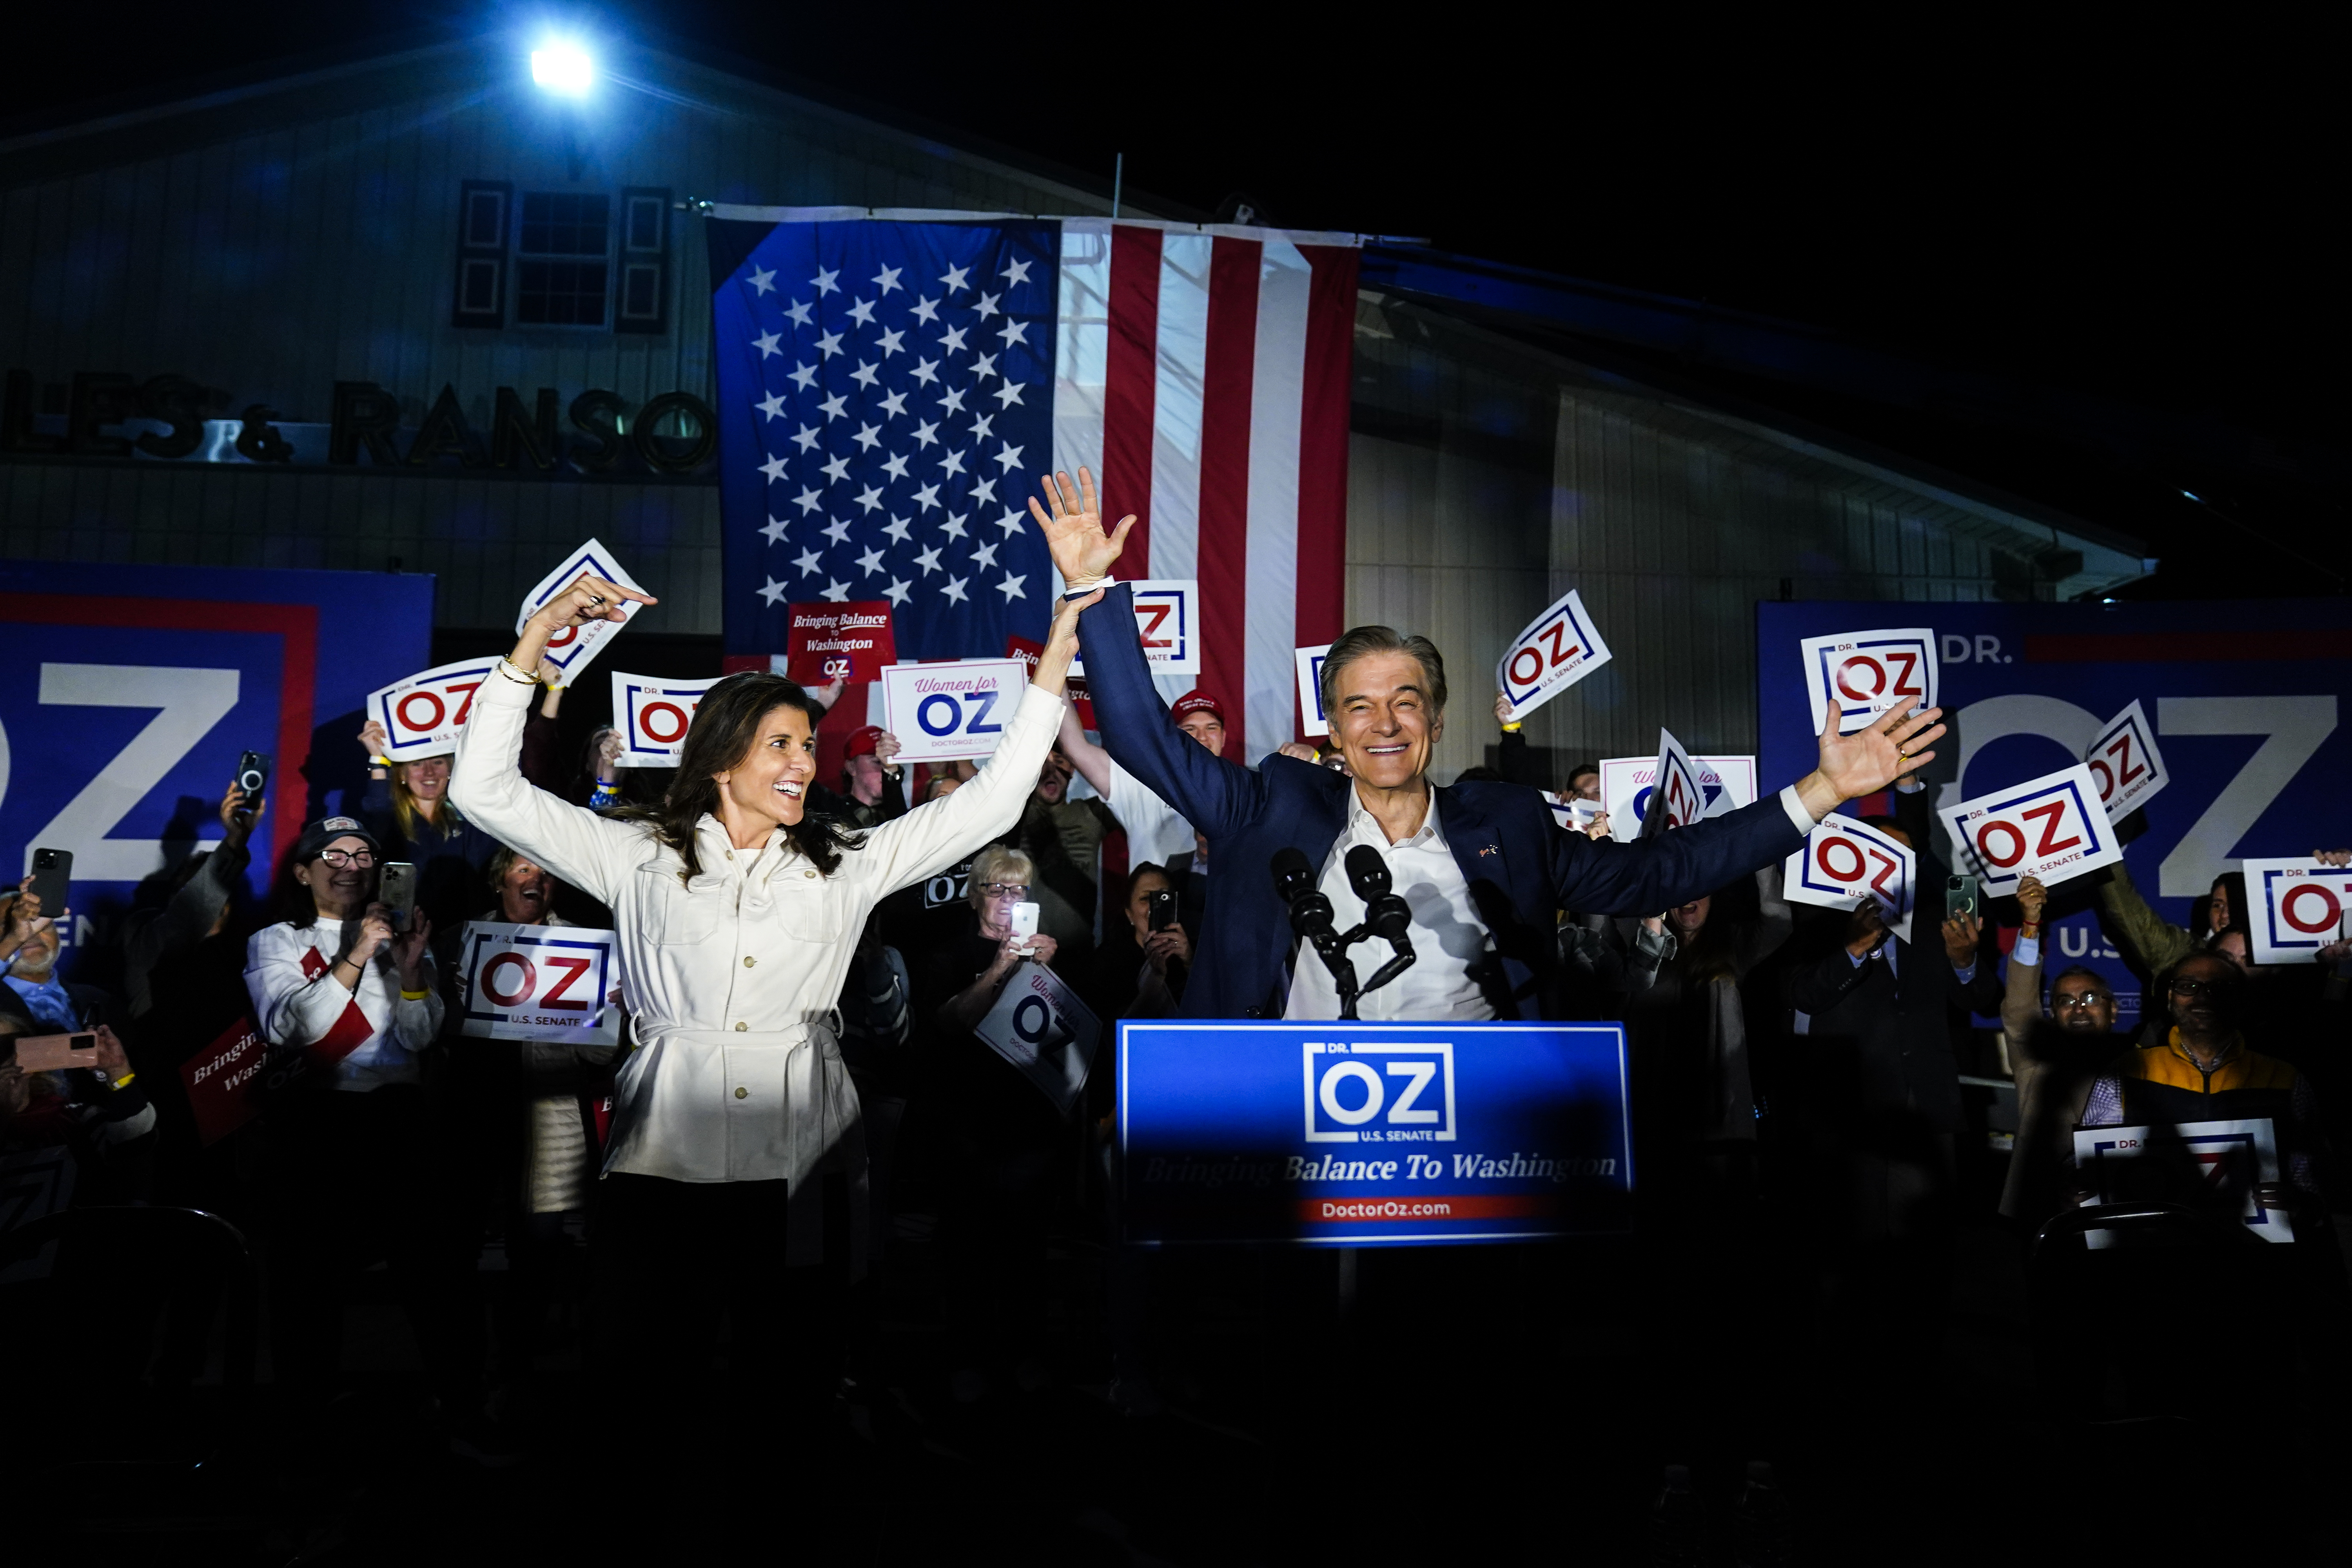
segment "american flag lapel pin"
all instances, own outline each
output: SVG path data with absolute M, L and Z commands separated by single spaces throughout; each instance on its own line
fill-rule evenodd
M 1491 856 L 1499 857 L 1499 846 L 1491 843 L 1481 848 L 1478 853 L 1481 858 Z

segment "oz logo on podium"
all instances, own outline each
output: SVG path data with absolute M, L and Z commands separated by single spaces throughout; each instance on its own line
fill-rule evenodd
M 1454 1047 L 1450 1042 L 1303 1042 L 1307 1142 L 1454 1142 L 1455 1138 Z

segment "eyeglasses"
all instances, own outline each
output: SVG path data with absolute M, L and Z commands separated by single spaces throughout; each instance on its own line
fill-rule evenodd
M 2168 988 L 2171 994 L 2190 997 L 2215 995 L 2228 988 L 2226 983 L 2188 978 L 2172 981 Z
M 2053 997 L 2051 1005 L 2053 1012 L 2072 1010 L 2088 1011 L 2110 1001 L 2109 997 L 2100 993 L 2080 993 L 2071 995 L 2057 995 Z
M 992 899 L 1010 897 L 1017 900 L 1025 900 L 1030 889 L 1026 884 L 995 882 L 982 885 L 981 889 L 983 896 Z
M 376 863 L 373 854 L 367 850 L 349 850 L 330 848 L 320 852 L 318 858 L 331 867 L 340 869 L 356 866 L 362 868 L 373 867 Z

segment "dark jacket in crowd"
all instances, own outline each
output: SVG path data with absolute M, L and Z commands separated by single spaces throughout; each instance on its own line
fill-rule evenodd
M 443 822 L 454 826 L 450 831 L 416 815 L 412 834 L 402 834 L 393 803 L 393 784 L 389 779 L 371 779 L 358 814 L 383 847 L 382 860 L 412 862 L 417 868 L 417 904 L 439 932 L 448 933 L 464 923 L 483 900 L 487 866 L 503 846 L 481 826 L 463 819 L 448 801 L 442 804 Z
M 1256 773 L 1214 757 L 1180 731 L 1154 688 L 1134 629 L 1130 588 L 1120 584 L 1081 617 L 1090 689 L 1105 746 L 1121 764 L 1177 809 L 1214 844 L 1217 861 L 1192 981 L 1182 1004 L 1188 1017 L 1279 1015 L 1295 938 L 1268 867 L 1276 852 L 1295 847 L 1318 868 L 1346 827 L 1350 782 L 1328 768 L 1269 755 Z M 1440 826 L 1496 944 L 1481 982 L 1499 1017 L 1559 1017 L 1566 1008 L 1555 933 L 1557 910 L 1653 913 L 1716 889 L 1791 854 L 1804 839 L 1777 796 L 1638 845 L 1599 842 L 1559 831 L 1539 793 L 1512 783 L 1480 782 L 1434 790 Z

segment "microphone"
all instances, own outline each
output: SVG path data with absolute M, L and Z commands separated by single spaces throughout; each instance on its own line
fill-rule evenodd
M 1368 993 L 1386 984 L 1414 963 L 1416 958 L 1410 938 L 1412 912 L 1405 900 L 1392 890 L 1392 879 L 1382 857 L 1371 846 L 1359 845 L 1349 849 L 1344 861 L 1352 889 L 1367 908 L 1360 931 L 1386 939 L 1392 948 L 1392 957 L 1364 982 L 1360 991 Z
M 1388 940 L 1399 952 L 1410 952 L 1411 908 L 1402 897 L 1392 891 L 1392 877 L 1378 851 L 1370 846 L 1357 845 L 1349 849 L 1344 860 L 1351 887 L 1366 907 L 1365 925 L 1370 933 Z
M 1294 846 L 1276 851 L 1270 863 L 1277 891 L 1288 907 L 1289 921 L 1296 934 L 1307 940 L 1332 975 L 1341 1001 L 1341 1017 L 1354 1018 L 1358 986 L 1353 963 L 1346 957 L 1345 945 L 1335 930 L 1335 913 L 1328 897 L 1318 889 L 1316 873 L 1303 852 Z

